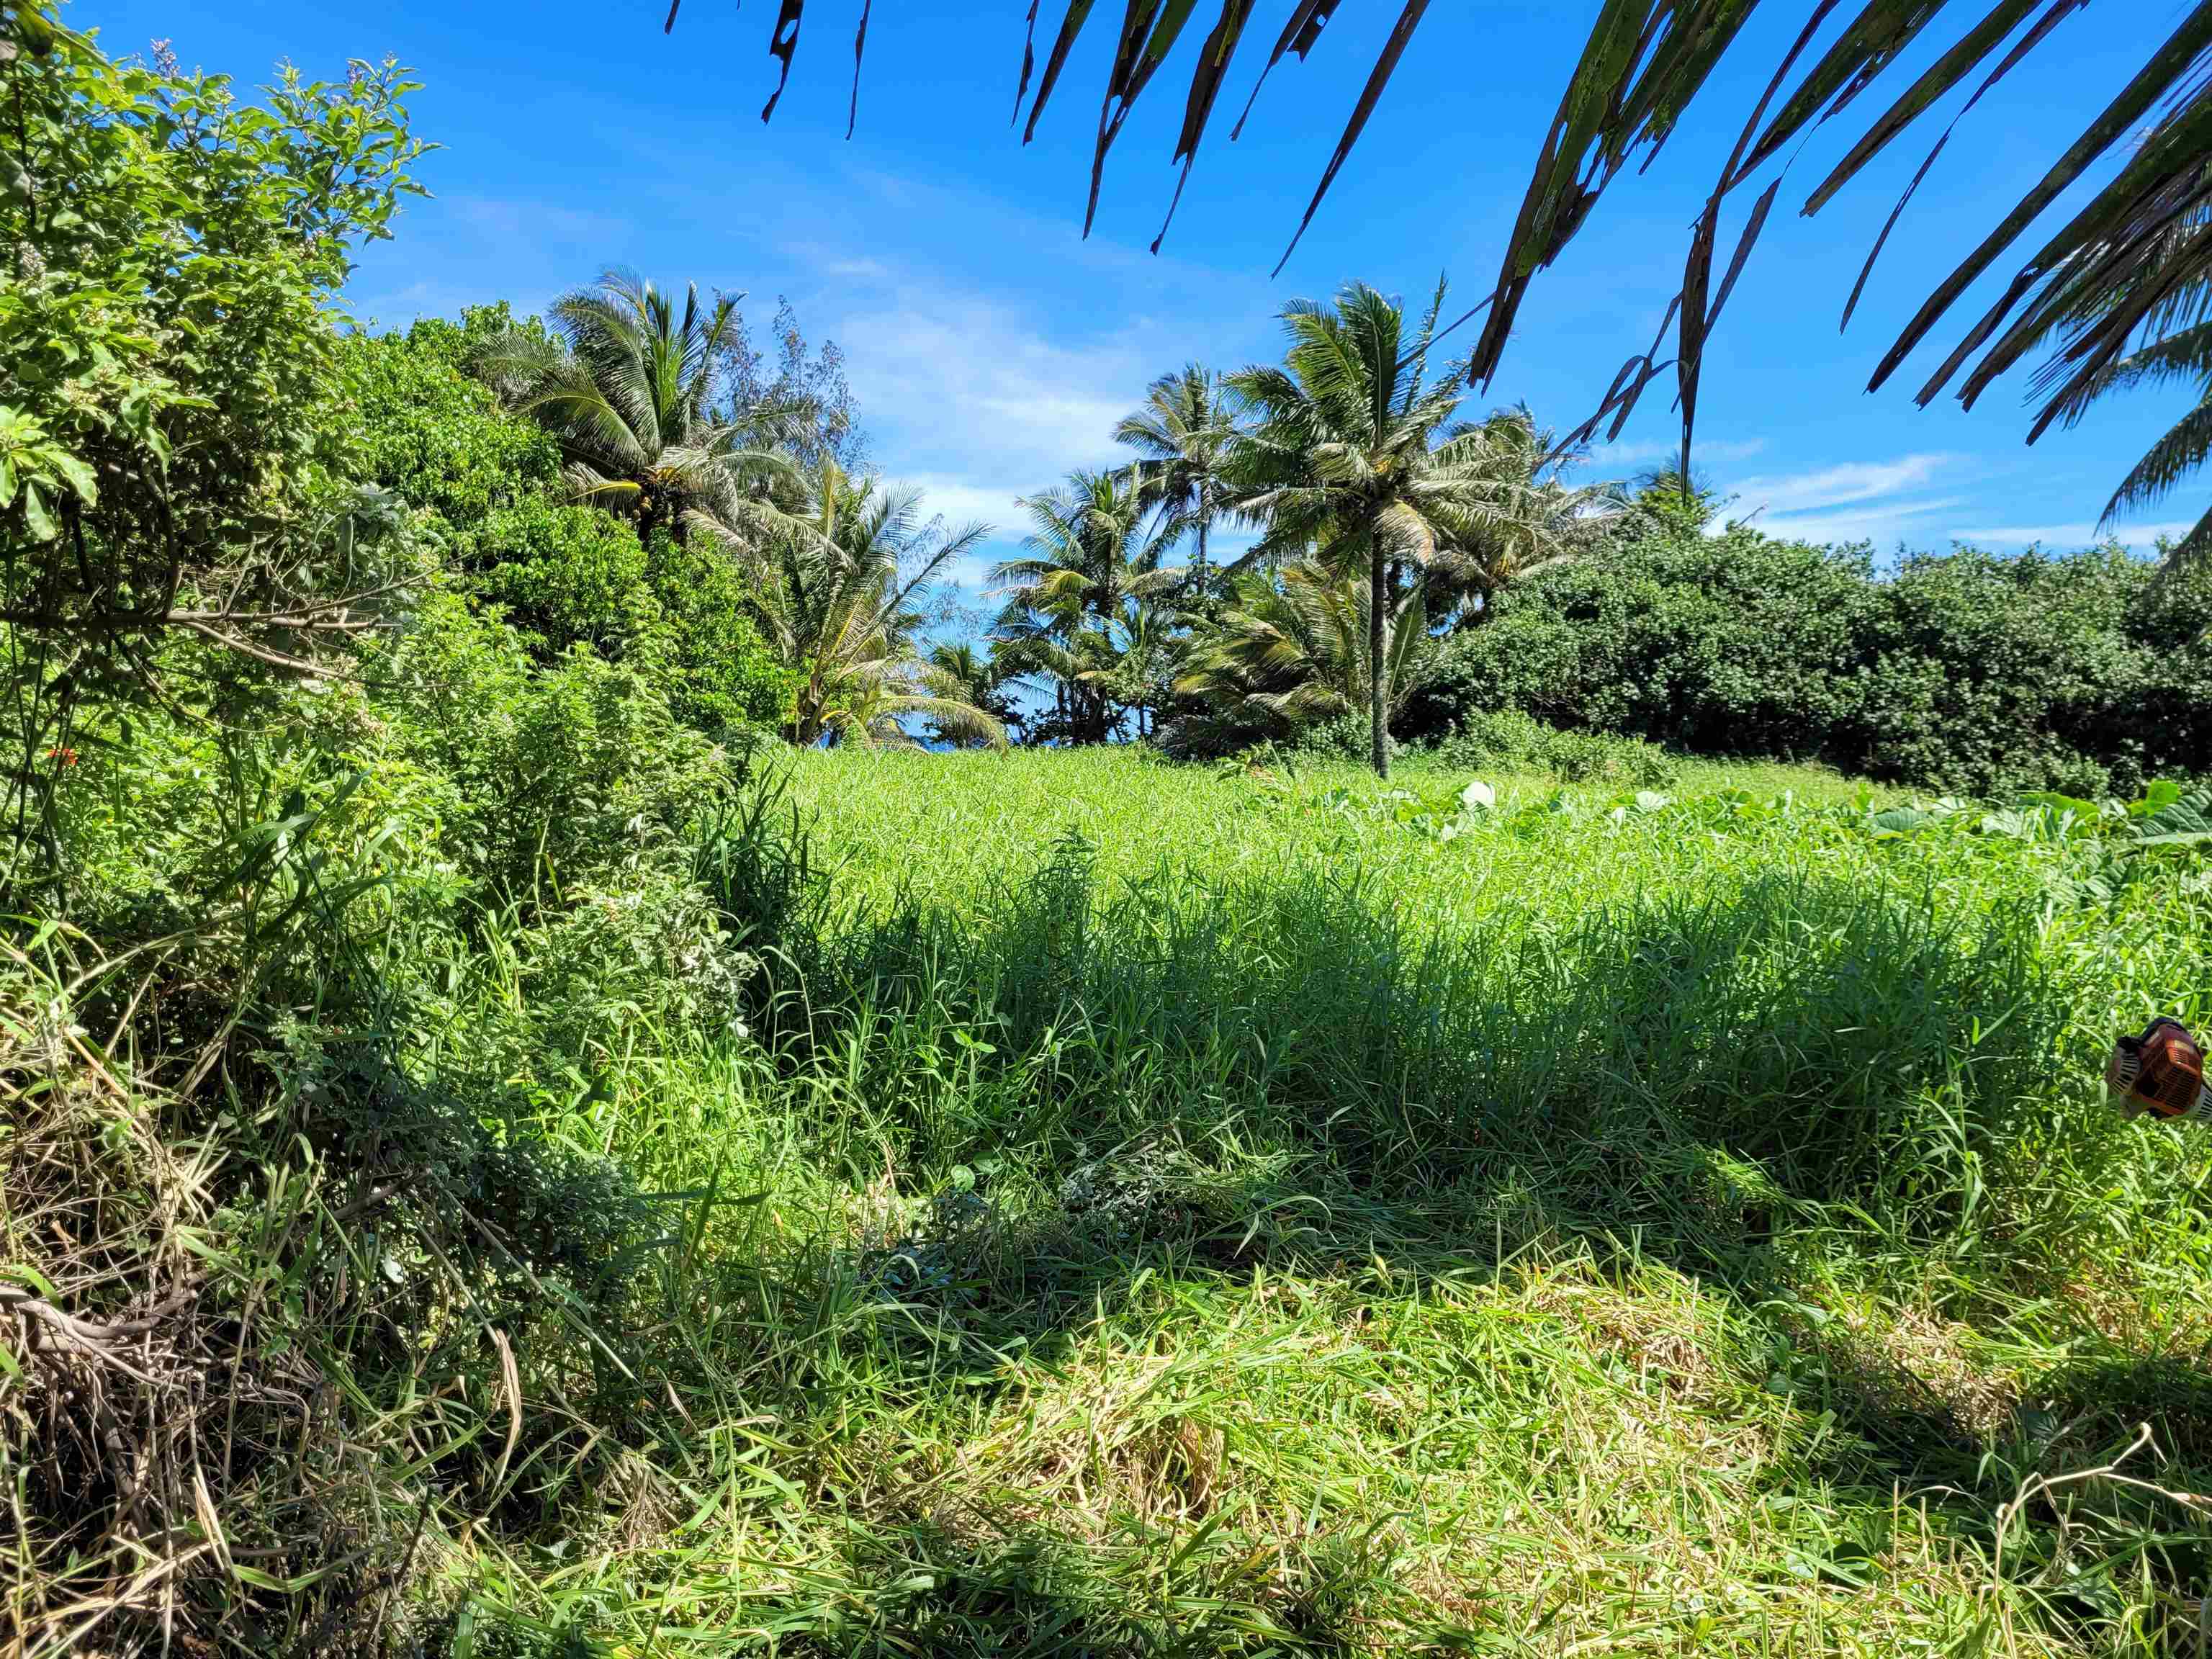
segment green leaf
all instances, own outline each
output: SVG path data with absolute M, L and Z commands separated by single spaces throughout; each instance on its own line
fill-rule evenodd
M 49 1303 L 58 1304 L 62 1298 L 60 1293 L 52 1281 L 37 1270 L 26 1264 L 0 1265 L 0 1279 L 12 1280 L 26 1285 Z
M 56 473 L 70 486 L 82 502 L 88 507 L 96 505 L 97 495 L 95 476 L 91 466 L 76 456 L 55 449 L 47 457 L 49 464 Z
M 35 541 L 54 540 L 59 534 L 59 526 L 49 512 L 37 483 L 27 481 L 22 489 L 23 508 L 28 530 Z
M 2130 812 L 2137 816 L 2147 816 L 2172 805 L 2181 799 L 2184 790 L 2180 783 L 2168 779 L 2154 779 L 2146 787 L 2142 797 L 2130 806 Z

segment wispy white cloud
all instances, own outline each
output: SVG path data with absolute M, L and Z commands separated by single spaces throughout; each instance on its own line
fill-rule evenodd
M 1609 472 L 1676 459 L 1680 453 L 1679 440 L 1649 440 L 1596 446 L 1589 452 L 1587 464 L 1591 469 Z M 1767 446 L 1764 437 L 1739 441 L 1698 441 L 1693 447 L 1692 465 L 1702 471 L 1703 465 L 1748 459 L 1762 453 Z
M 970 295 L 909 293 L 896 308 L 853 315 L 838 331 L 862 409 L 883 411 L 896 426 L 902 452 L 921 458 L 930 470 L 989 490 L 1000 477 L 1020 480 L 1017 493 L 1039 489 L 1073 466 L 1102 462 L 1114 456 L 1113 427 L 1142 394 L 1146 357 L 1133 327 L 1087 343 L 1061 343 L 1004 307 Z
M 891 482 L 922 491 L 921 511 L 933 517 L 941 517 L 948 527 L 957 528 L 980 522 L 992 527 L 994 541 L 1018 539 L 1025 532 L 1026 515 L 1017 504 L 1017 498 L 1025 491 L 1013 487 L 980 485 L 959 476 L 925 472 L 900 474 Z
M 1936 534 L 1929 527 L 1933 515 L 1972 505 L 1969 497 L 1951 496 L 1895 503 L 1871 503 L 1861 509 L 1829 513 L 1754 515 L 1740 504 L 1726 515 L 1732 521 L 1749 520 L 1770 536 L 1817 544 L 1869 542 L 1882 546 L 1901 539 L 1935 546 L 1948 541 L 1948 532 Z
M 1771 514 L 1790 514 L 1857 503 L 1883 501 L 1926 484 L 1955 458 L 1942 453 L 1911 453 L 1885 461 L 1846 463 L 1803 473 L 1751 477 L 1735 482 L 1731 487 L 1746 509 L 1763 507 Z
M 2127 547 L 2148 550 L 2160 538 L 2179 539 L 2194 527 L 2194 521 L 2167 521 L 2124 526 L 2102 534 L 2092 520 L 2031 526 L 1960 528 L 1948 532 L 1952 539 L 1987 547 L 2005 547 L 2039 544 L 2056 550 L 2069 550 L 2099 545 L 2108 539 L 2116 539 Z
M 1113 441 L 1113 428 L 1137 403 L 1159 356 L 1141 321 L 1090 338 L 1054 338 L 1015 310 L 980 296 L 917 286 L 902 289 L 893 306 L 848 316 L 836 328 L 857 400 L 873 434 L 876 450 L 902 481 L 922 489 L 924 509 L 955 526 L 980 521 L 994 526 L 993 551 L 959 572 L 962 586 L 977 590 L 981 568 L 1018 543 L 1028 525 L 1016 499 L 1052 488 L 1072 469 L 1116 464 L 1127 457 Z
M 1929 521 L 1938 514 L 1972 506 L 1971 497 L 1928 493 L 1959 458 L 1943 452 L 1910 453 L 1885 460 L 1844 463 L 1797 473 L 1753 476 L 1729 481 L 1723 491 L 1734 498 L 1726 517 L 1730 521 L 1751 520 L 1769 534 L 1819 543 L 1931 539 Z

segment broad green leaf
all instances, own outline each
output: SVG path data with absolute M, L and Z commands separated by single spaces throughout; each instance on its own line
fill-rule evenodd
M 40 488 L 36 482 L 26 481 L 22 488 L 21 497 L 27 526 L 33 538 L 39 541 L 52 540 L 59 535 L 59 526 L 48 510 Z

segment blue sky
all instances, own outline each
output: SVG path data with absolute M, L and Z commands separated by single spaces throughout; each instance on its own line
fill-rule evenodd
M 348 57 L 396 55 L 427 83 L 414 103 L 418 133 L 445 146 L 422 170 L 435 199 L 409 205 L 393 243 L 371 251 L 353 287 L 356 313 L 386 326 L 501 297 L 528 309 L 617 264 L 662 282 L 744 290 L 761 324 L 787 295 L 811 337 L 841 343 L 882 471 L 921 486 L 947 518 L 1019 526 L 1012 498 L 1115 456 L 1109 429 L 1156 374 L 1194 359 L 1228 368 L 1275 354 L 1280 304 L 1358 279 L 1422 298 L 1443 270 L 1468 303 L 1487 292 L 1535 151 L 1598 0 L 1449 0 L 1432 7 L 1376 118 L 1282 276 L 1269 277 L 1398 8 L 1345 5 L 1310 63 L 1285 60 L 1239 143 L 1225 138 L 1261 58 L 1238 68 L 1162 256 L 1146 252 L 1173 185 L 1172 153 L 1196 29 L 1120 137 L 1095 234 L 1079 237 L 1091 137 L 1118 7 L 1103 4 L 1032 146 L 1008 128 L 1025 4 L 884 0 L 874 7 L 857 136 L 843 138 L 857 0 L 815 0 L 775 124 L 757 118 L 774 82 L 769 0 L 688 0 L 672 39 L 661 34 L 662 0 L 395 0 L 348 7 L 284 0 L 76 0 L 67 16 L 120 54 L 166 37 L 184 62 L 258 82 L 283 58 L 334 76 Z M 1881 394 L 1863 392 L 1869 367 L 1931 286 L 2026 190 L 2180 15 L 2177 0 L 2111 0 L 2081 15 L 1975 110 L 1899 228 L 1847 336 L 1837 321 L 1864 252 L 1935 133 L 1915 135 L 1813 221 L 1792 211 L 1860 128 L 1943 43 L 1912 54 L 1807 149 L 1709 351 L 1699 423 L 1701 465 L 1771 531 L 1938 550 L 1960 538 L 1996 548 L 2085 543 L 2112 485 L 2182 401 L 2138 398 L 2024 447 L 2023 386 L 2002 382 L 1974 411 L 1913 406 L 1909 392 L 1958 336 L 1946 330 Z M 1716 77 L 1705 109 L 1644 177 L 1623 179 L 1526 305 L 1491 402 L 1528 401 L 1544 421 L 1571 425 L 1651 334 L 1678 279 L 1689 223 L 1802 7 L 1778 6 Z M 1631 473 L 1672 450 L 1667 398 L 1654 394 L 1597 472 Z M 2203 510 L 2191 490 L 2122 529 L 2139 546 Z M 1266 0 L 1253 33 L 1269 45 L 1289 0 Z M 1961 330 L 1987 301 L 1979 289 L 1954 314 Z

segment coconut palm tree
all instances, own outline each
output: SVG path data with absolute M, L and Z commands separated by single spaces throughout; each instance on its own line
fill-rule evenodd
M 1220 380 L 1212 371 L 1194 363 L 1153 382 L 1143 405 L 1117 424 L 1115 441 L 1136 450 L 1140 457 L 1131 468 L 1139 501 L 1162 515 L 1162 533 L 1171 542 L 1188 533 L 1195 541 L 1189 572 L 1189 588 L 1200 609 L 1206 608 L 1212 591 L 1208 541 L 1212 525 L 1227 511 L 1228 495 L 1222 476 L 1222 461 L 1231 432 L 1233 410 L 1223 396 Z
M 1372 587 L 1362 576 L 1303 560 L 1284 566 L 1279 580 L 1249 570 L 1236 578 L 1231 597 L 1218 620 L 1196 635 L 1176 690 L 1204 700 L 1230 729 L 1279 734 L 1372 707 L 1375 683 L 1369 672 Z M 1390 714 L 1400 713 L 1439 646 L 1428 627 L 1424 588 L 1414 584 L 1393 598 L 1385 636 L 1390 644 L 1381 682 Z
M 956 688 L 958 699 L 975 707 L 1005 726 L 1018 722 L 1019 715 L 1006 689 L 1012 681 L 1012 665 L 987 642 L 965 640 L 939 642 L 930 648 L 926 661 L 949 687 Z M 981 740 L 972 732 L 931 722 L 932 735 L 941 740 L 965 745 Z
M 679 311 L 674 296 L 628 273 L 610 271 L 598 286 L 564 295 L 550 307 L 550 329 L 514 328 L 489 344 L 477 359 L 476 369 L 514 409 L 544 425 L 560 444 L 575 493 L 633 517 L 644 540 L 663 527 L 681 538 L 699 512 L 712 513 L 727 531 L 744 525 L 761 532 L 778 520 L 766 487 L 793 478 L 791 465 L 775 450 L 794 411 L 766 404 L 733 409 L 721 399 L 721 369 L 742 330 L 732 296 L 703 305 L 696 286 L 688 286 Z
M 1630 490 L 1630 501 L 1638 516 L 1671 528 L 1692 533 L 1703 533 L 1734 499 L 1723 496 L 1700 471 L 1685 474 L 1676 459 L 1646 470 L 1638 475 Z
M 1399 305 L 1368 286 L 1355 283 L 1342 289 L 1334 307 L 1298 301 L 1284 313 L 1290 343 L 1284 366 L 1246 368 L 1227 382 L 1253 414 L 1231 445 L 1226 462 L 1240 510 L 1264 528 L 1262 540 L 1243 563 L 1311 556 L 1332 572 L 1358 572 L 1369 585 L 1367 661 L 1383 666 L 1368 677 L 1371 761 L 1378 775 L 1388 777 L 1393 629 L 1408 584 L 1419 586 L 1433 574 L 1441 584 L 1483 591 L 1554 552 L 1580 516 L 1601 505 L 1597 493 L 1570 491 L 1533 466 L 1534 428 L 1521 410 L 1480 423 L 1454 423 L 1462 393 L 1463 366 L 1453 363 L 1432 380 L 1427 368 L 1444 292 L 1442 284 L 1425 314 L 1411 330 Z
M 993 588 L 1006 599 L 994 630 L 1021 672 L 1042 674 L 1054 682 L 1058 714 L 1067 732 L 1078 742 L 1103 742 L 1112 736 L 1117 720 L 1109 684 L 1139 622 L 1139 606 L 1182 581 L 1183 572 L 1160 567 L 1167 537 L 1153 526 L 1133 479 L 1124 474 L 1078 471 L 1061 489 L 1022 501 L 1033 525 L 1025 556 L 1001 562 L 992 572 Z
M 920 492 L 848 478 L 834 459 L 825 459 L 815 476 L 809 507 L 781 529 L 765 551 L 752 555 L 765 635 L 799 680 L 787 733 L 796 745 L 851 740 L 869 745 L 911 744 L 903 720 L 921 715 L 947 732 L 997 744 L 1006 742 L 1004 726 L 978 705 L 958 679 L 918 653 L 915 637 L 929 619 L 921 606 L 926 589 L 990 532 L 980 523 L 948 534 L 921 518 Z M 727 536 L 717 521 L 702 517 L 701 524 Z
M 1572 486 L 1563 474 L 1566 464 L 1553 433 L 1539 426 L 1525 404 L 1496 410 L 1480 422 L 1456 426 L 1447 434 L 1448 441 L 1473 438 L 1489 482 L 1488 509 L 1462 527 L 1459 536 L 1441 544 L 1420 575 L 1430 625 L 1443 627 L 1479 619 L 1499 590 L 1527 575 L 1591 551 L 1601 543 L 1600 529 L 1635 499 L 1625 483 L 1609 480 Z

